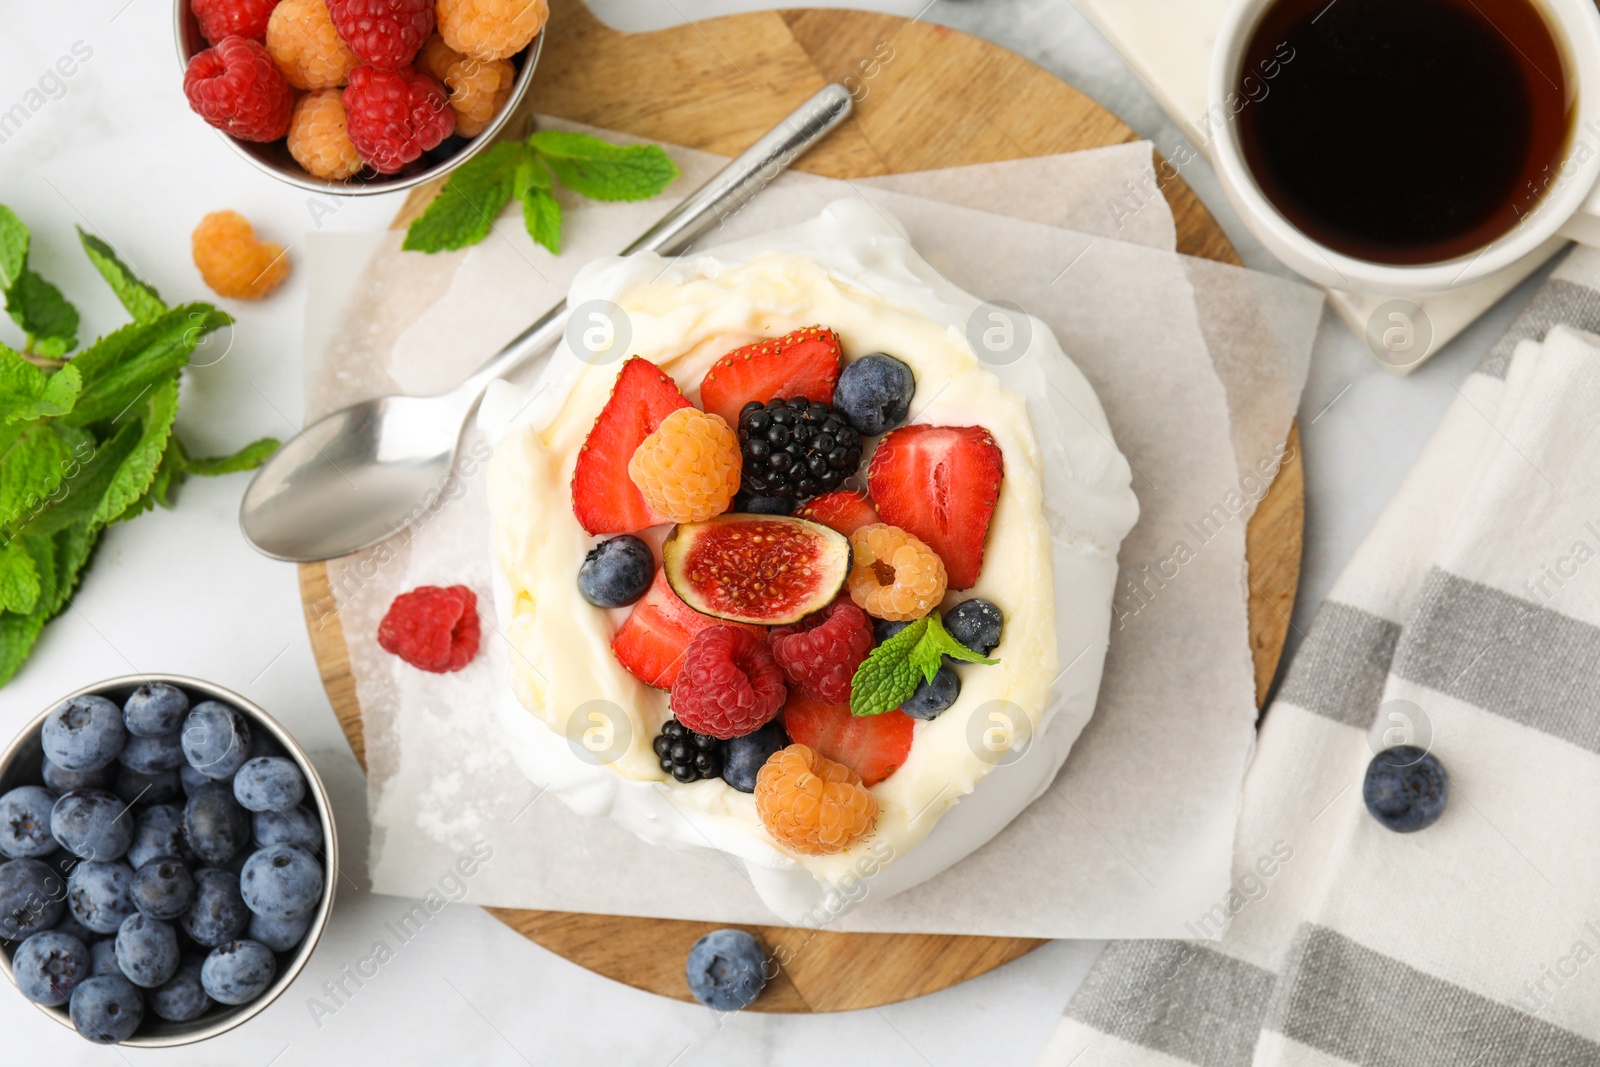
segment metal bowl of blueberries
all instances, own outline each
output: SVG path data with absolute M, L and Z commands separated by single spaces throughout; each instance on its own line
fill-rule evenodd
M 333 904 L 338 842 L 327 793 L 308 757 L 282 726 L 249 700 L 197 678 L 144 674 L 114 679 L 81 689 L 44 711 L 0 754 L 0 966 L 24 998 L 92 1042 L 163 1048 L 196 1042 L 230 1030 L 259 1013 L 290 984 L 309 958 L 327 922 Z

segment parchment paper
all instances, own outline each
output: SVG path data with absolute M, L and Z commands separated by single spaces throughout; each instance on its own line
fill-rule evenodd
M 923 886 L 880 902 L 871 899 L 832 925 L 839 929 L 1063 937 L 1174 937 L 1226 895 L 1240 780 L 1254 742 L 1253 682 L 1245 613 L 1244 522 L 1269 483 L 1303 382 L 1321 294 L 1277 279 L 1173 254 L 1173 217 L 1158 195 L 1131 216 L 1110 206 L 1113 195 L 1128 203 L 1125 182 L 1154 190 L 1149 144 L 850 183 L 788 173 L 704 245 L 801 221 L 841 195 L 859 195 L 901 219 L 924 254 L 953 281 L 984 298 L 1010 300 L 1046 321 L 1098 390 L 1118 444 L 1132 464 L 1143 517 L 1123 545 L 1111 647 L 1096 713 L 1051 789 L 985 847 Z M 344 627 L 364 715 L 369 768 L 370 864 L 375 891 L 419 896 L 474 838 L 492 841 L 498 860 L 474 882 L 475 900 L 505 906 L 757 923 L 773 921 L 748 884 L 714 853 L 677 853 L 643 844 L 606 820 L 578 818 L 518 774 L 496 733 L 491 702 L 505 672 L 506 644 L 492 631 L 481 437 L 469 436 L 460 481 L 407 537 L 329 566 L 335 603 Z M 313 416 L 381 391 L 434 392 L 451 386 L 559 297 L 583 262 L 621 247 L 722 163 L 716 156 L 670 148 L 685 175 L 656 202 L 597 205 L 567 197 L 562 257 L 532 246 L 515 215 L 504 216 L 482 246 L 437 257 L 398 252 L 399 236 L 311 237 L 308 254 L 314 282 L 308 316 L 308 410 Z M 480 595 L 485 651 L 467 671 L 426 676 L 377 649 L 376 622 L 398 592 L 428 584 L 470 584 Z

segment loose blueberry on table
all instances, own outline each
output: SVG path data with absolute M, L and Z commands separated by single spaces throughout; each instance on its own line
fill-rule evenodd
M 1401 745 L 1381 751 L 1369 762 L 1363 785 L 1363 800 L 1370 814 L 1387 829 L 1398 832 L 1414 832 L 1430 826 L 1440 818 L 1448 802 L 1449 777 L 1441 762 L 1429 752 L 1415 746 Z
M 699 1002 L 714 1010 L 728 1012 L 742 1010 L 759 996 L 767 982 L 767 959 L 760 942 L 752 935 L 742 930 L 727 928 L 713 931 L 701 937 L 691 946 L 686 963 L 686 980 L 691 992 Z

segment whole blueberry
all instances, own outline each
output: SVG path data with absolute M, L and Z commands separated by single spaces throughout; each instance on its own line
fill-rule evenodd
M 625 606 L 639 599 L 652 584 L 656 567 L 651 548 L 640 538 L 630 535 L 622 535 L 599 543 L 587 553 L 578 573 L 579 591 L 586 601 L 597 607 L 612 608 Z
M 885 354 L 875 353 L 854 360 L 843 368 L 834 391 L 833 406 L 860 435 L 869 436 L 885 433 L 905 420 L 915 391 L 915 378 L 908 364 Z
M 146 998 L 150 1010 L 158 1017 L 173 1022 L 187 1022 L 200 1017 L 213 1003 L 202 987 L 201 975 L 203 959 L 199 957 L 186 957 L 181 962 L 175 975 L 164 984 L 148 992 Z
M 46 758 L 43 762 L 42 776 L 46 787 L 57 794 L 84 788 L 101 789 L 110 789 L 114 783 L 119 766 L 114 761 L 105 766 L 88 771 L 69 771 Z
M 314 853 L 320 852 L 323 842 L 321 826 L 317 816 L 303 805 L 282 811 L 256 812 L 253 817 L 253 835 L 256 845 L 261 848 L 268 848 L 280 845 L 292 845 Z
M 205 958 L 201 971 L 201 982 L 205 992 L 214 1000 L 222 1004 L 235 1005 L 246 1003 L 261 995 L 271 983 L 276 974 L 276 960 L 271 950 L 258 942 L 247 940 L 236 940 L 214 948 Z
M 234 779 L 234 795 L 240 805 L 252 812 L 286 810 L 298 805 L 305 795 L 306 781 L 297 765 L 290 759 L 275 756 L 251 758 L 242 766 Z
M 275 952 L 288 952 L 304 939 L 313 918 L 310 914 L 294 919 L 280 920 L 252 913 L 247 932 L 248 938 L 264 944 Z
M 921 681 L 912 696 L 902 703 L 900 709 L 906 714 L 919 720 L 932 720 L 953 704 L 959 695 L 961 684 L 959 676 L 950 666 L 941 666 L 931 682 Z
M 13 859 L 0 864 L 0 940 L 21 940 L 35 933 L 48 930 L 57 924 L 65 910 L 66 881 L 45 863 L 35 859 Z
M 893 621 L 873 618 L 872 622 L 875 640 L 881 644 L 907 627 L 910 623 L 906 621 Z
M 181 734 L 181 746 L 188 763 L 213 780 L 230 778 L 248 758 L 251 745 L 251 731 L 243 712 L 215 701 L 206 701 L 194 706 L 185 719 Z
M 201 860 L 213 864 L 223 864 L 248 843 L 251 830 L 250 815 L 236 802 L 231 782 L 213 781 L 197 789 L 188 799 L 184 812 L 184 834 L 189 846 Z
M 746 491 L 742 491 L 736 494 L 730 510 L 737 513 L 772 515 L 792 515 L 797 502 L 790 499 L 764 496 Z
M 41 786 L 25 785 L 12 790 L 0 797 L 0 855 L 9 858 L 39 858 L 56 852 L 57 844 L 51 833 L 50 826 L 51 811 L 57 799 L 55 794 Z
M 182 691 L 168 684 L 156 682 L 139 685 L 124 703 L 123 716 L 127 731 L 135 737 L 154 737 L 169 734 L 179 730 L 189 709 L 189 700 Z
M 126 861 L 137 870 L 155 858 L 163 856 L 176 856 L 187 863 L 194 858 L 183 835 L 183 808 L 176 804 L 157 804 L 140 813 L 135 820 L 133 838 L 125 857 Z
M 128 738 L 117 760 L 126 767 L 145 774 L 154 774 L 165 771 L 174 771 L 186 761 L 180 730 L 166 734 L 153 736 L 135 736 Z
M 766 983 L 764 950 L 757 939 L 743 930 L 725 928 L 709 933 L 696 940 L 689 953 L 686 966 L 687 982 L 692 993 L 702 1004 L 719 1011 L 731 1012 L 745 1008 L 759 996 Z
M 46 758 L 66 770 L 78 772 L 90 771 L 106 766 L 116 759 L 127 739 L 121 709 L 103 697 L 90 695 L 72 698 L 59 706 L 46 718 L 41 731 L 41 740 Z
M 139 810 L 158 804 L 165 804 L 182 799 L 183 795 L 178 771 L 170 770 L 146 774 L 119 764 L 113 792 L 127 804 Z
M 91 974 L 91 962 L 89 950 L 79 939 L 58 931 L 45 931 L 29 936 L 17 949 L 11 961 L 14 978 L 19 990 L 27 999 L 46 1006 L 58 1006 L 67 1003 L 74 988 Z
M 757 775 L 770 756 L 790 743 L 780 721 L 773 721 L 753 733 L 726 742 L 722 775 L 725 782 L 736 790 L 746 793 L 754 793 Z
M 185 796 L 192 795 L 195 789 L 211 780 L 213 780 L 186 762 L 178 770 L 181 788 Z
M 123 975 L 97 975 L 80 982 L 72 994 L 69 1009 L 70 1018 L 80 1035 L 93 1042 L 104 1044 L 118 1043 L 132 1036 L 142 1022 L 144 1002 L 138 989 Z
M 324 879 L 322 865 L 308 853 L 291 845 L 256 851 L 247 860 L 240 876 L 240 892 L 247 906 L 254 913 L 275 919 L 286 920 L 302 917 L 314 910 L 322 895 Z
M 166 922 L 141 914 L 135 914 L 124 921 L 118 931 L 115 942 L 118 965 L 128 979 L 142 988 L 153 988 L 163 984 L 173 977 L 178 968 L 180 957 L 176 931 Z
M 131 890 L 132 902 L 141 914 L 160 920 L 168 921 L 176 919 L 194 902 L 196 891 L 194 879 L 188 868 L 176 856 L 162 856 L 151 860 L 136 870 Z
M 131 896 L 133 872 L 124 862 L 85 861 L 78 864 L 67 879 L 66 901 L 75 918 L 94 933 L 105 935 L 114 934 L 125 919 L 136 913 Z
M 243 934 L 249 923 L 250 913 L 240 894 L 238 877 L 212 868 L 203 868 L 192 873 L 197 887 L 195 901 L 179 920 L 180 928 L 197 944 L 209 948 L 231 941 Z
M 1404 745 L 1389 748 L 1377 754 L 1368 765 L 1363 785 L 1363 799 L 1370 814 L 1385 827 L 1395 832 L 1413 832 L 1431 826 L 1443 813 L 1448 801 L 1448 774 L 1439 760 L 1430 753 L 1414 746 Z
M 52 809 L 51 832 L 61 846 L 80 859 L 106 861 L 118 859 L 127 851 L 132 839 L 135 816 L 130 812 L 126 803 L 112 793 L 87 789 L 73 791 L 58 798 Z
M 965 647 L 986 657 L 1000 644 L 1004 623 L 1003 613 L 990 601 L 980 598 L 971 598 L 956 605 L 945 614 L 942 621 L 947 632 Z
M 92 942 L 89 947 L 91 962 L 91 975 L 96 976 L 103 974 L 123 976 L 116 957 L 115 944 L 115 936 Z

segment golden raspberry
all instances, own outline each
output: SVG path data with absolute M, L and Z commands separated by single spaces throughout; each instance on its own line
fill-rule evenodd
M 288 133 L 287 146 L 294 159 L 313 176 L 331 180 L 344 180 L 359 172 L 363 164 L 348 134 L 342 95 L 338 89 L 323 89 L 302 96 L 295 106 Z
M 230 210 L 210 213 L 203 218 L 192 234 L 192 252 L 194 261 L 205 283 L 221 297 L 251 300 L 263 298 L 288 276 L 289 266 L 284 249 L 279 244 L 257 240 L 250 222 L 236 212 Z
M 629 462 L 629 474 L 653 510 L 679 523 L 703 521 L 725 512 L 739 488 L 742 460 L 736 433 L 720 416 L 689 407 L 674 411 L 635 450 Z
M 850 536 L 854 562 L 846 584 L 852 600 L 871 616 L 892 621 L 910 621 L 924 616 L 939 604 L 946 592 L 947 574 L 943 561 L 927 544 L 898 527 L 881 522 L 860 527 Z
M 548 0 L 438 0 L 436 11 L 438 32 L 452 49 L 464 55 L 473 55 L 483 59 L 506 59 L 525 48 L 541 30 L 549 16 Z
M 427 41 L 415 65 L 443 83 L 448 91 L 451 106 L 456 115 L 456 133 L 465 137 L 477 136 L 488 126 L 510 97 L 516 75 L 516 69 L 508 59 L 486 60 L 457 53 L 436 34 Z
M 845 766 L 820 755 L 804 745 L 794 744 L 773 754 L 759 772 L 754 794 L 759 814 L 766 829 L 781 844 L 806 855 L 823 855 L 843 851 L 872 831 L 878 816 L 878 804 L 856 773 Z
M 290 84 L 299 89 L 333 88 L 344 85 L 350 71 L 360 62 L 337 33 L 325 0 L 281 0 L 273 10 L 267 28 L 265 41 L 267 50 Z

